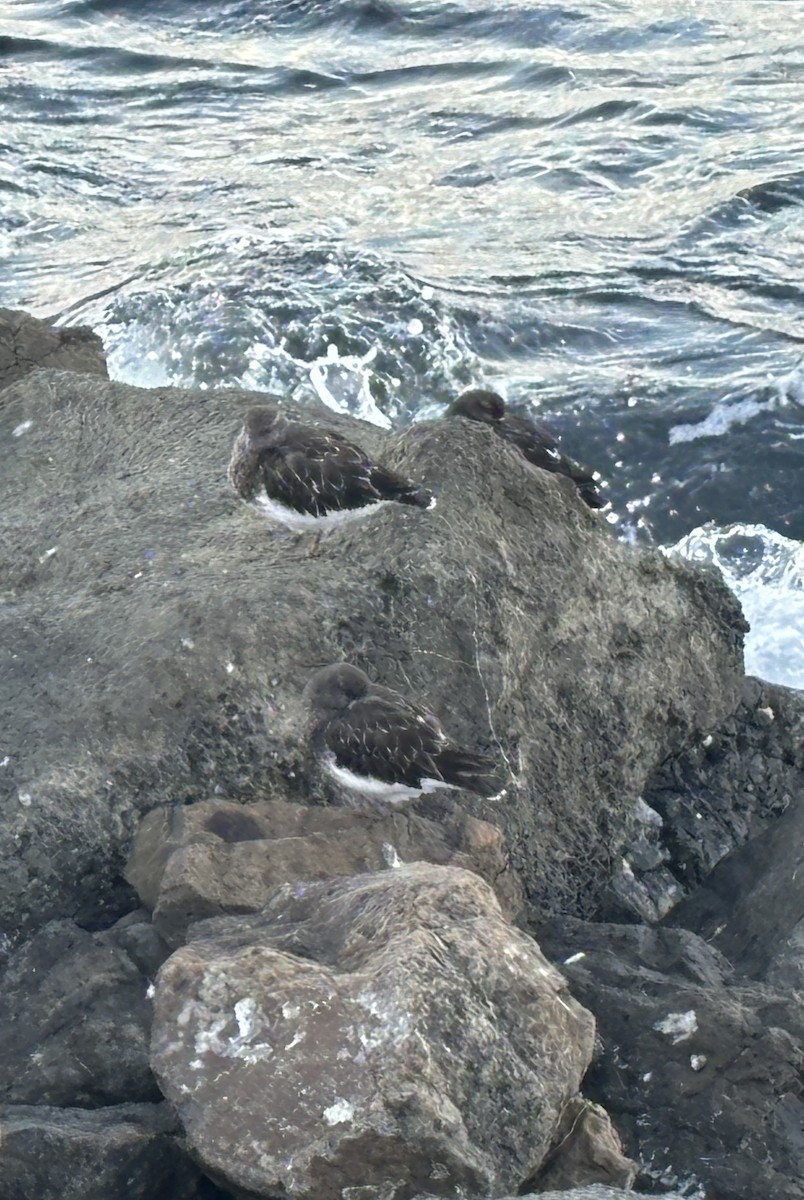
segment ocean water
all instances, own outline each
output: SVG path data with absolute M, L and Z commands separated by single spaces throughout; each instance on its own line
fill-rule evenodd
M 601 471 L 611 503 L 606 518 L 618 535 L 717 563 L 742 599 L 753 628 L 746 647 L 750 671 L 804 688 L 804 38 L 804 5 L 796 0 L 589 0 L 563 4 L 525 0 L 161 0 L 0 0 L 0 304 L 94 326 L 104 337 L 112 376 L 142 385 L 247 386 L 325 402 L 390 427 L 437 414 L 458 389 L 472 382 L 489 384 L 554 427 L 568 451 Z

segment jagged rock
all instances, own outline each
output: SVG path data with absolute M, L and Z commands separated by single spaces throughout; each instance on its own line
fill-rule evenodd
M 101 1105 L 161 1098 L 148 1065 L 151 1004 L 146 998 L 147 978 L 122 946 L 137 937 L 138 922 L 129 920 L 120 931 L 89 933 L 67 919 L 52 921 L 11 955 L 0 980 L 0 1102 L 14 1104 Z M 140 916 L 137 945 L 141 952 L 149 939 Z M 159 964 L 152 945 L 151 964 L 155 971 Z
M 771 986 L 781 991 L 791 991 L 804 993 L 804 921 L 800 921 L 781 944 L 770 959 L 765 974 L 765 980 Z
M 800 1200 L 804 1195 L 804 1110 L 801 1075 L 804 1064 L 804 1019 L 799 998 L 774 992 L 765 985 L 734 982 L 731 966 L 720 953 L 690 931 L 592 924 L 558 917 L 539 928 L 540 943 L 560 962 L 576 996 L 595 1014 L 604 1048 L 584 1081 L 584 1092 L 604 1105 L 624 1139 L 626 1150 L 652 1179 L 671 1186 L 697 1179 L 708 1198 L 727 1200 Z
M 125 872 L 144 903 L 153 909 L 154 928 L 173 946 L 180 945 L 191 922 L 221 914 L 257 912 L 279 883 L 328 879 L 391 868 L 404 862 L 426 861 L 474 870 L 493 886 L 508 916 L 516 918 L 522 907 L 522 891 L 516 876 L 505 867 L 500 830 L 467 815 L 451 802 L 442 802 L 442 824 L 396 811 L 385 816 L 368 815 L 346 808 L 311 807 L 277 800 L 245 806 L 221 800 L 155 810 L 143 818 Z
M 786 943 L 804 917 L 804 695 L 765 684 L 751 698 L 751 707 L 741 724 L 742 755 L 735 756 L 733 745 L 720 757 L 714 780 L 709 780 L 710 796 L 719 783 L 718 800 L 731 806 L 724 815 L 743 809 L 750 838 L 719 860 L 705 880 L 667 918 L 670 924 L 691 928 L 721 950 L 741 974 L 762 979 L 775 959 L 777 964 L 793 949 Z M 738 778 L 747 801 L 742 806 L 734 802 L 735 759 L 742 769 Z M 712 816 L 712 802 L 701 804 L 702 821 Z M 701 794 L 695 789 L 686 801 L 695 804 Z
M 536 1180 L 530 1181 L 525 1185 L 528 1190 L 541 1193 L 571 1188 L 596 1182 L 631 1188 L 637 1174 L 637 1165 L 624 1155 L 621 1142 L 605 1109 L 579 1096 L 570 1100 L 562 1113 L 552 1148 Z
M 214 919 L 195 927 L 198 938 L 173 954 L 157 976 L 151 1063 L 185 1127 L 191 1152 L 222 1185 L 261 1196 L 279 1193 L 301 1200 L 341 1200 L 342 1189 L 368 1188 L 393 1200 L 424 1190 L 452 1196 L 458 1187 L 481 1197 L 514 1189 L 536 1170 L 550 1146 L 560 1112 L 577 1089 L 593 1047 L 593 1023 L 530 939 L 506 923 L 491 889 L 478 876 L 458 869 L 418 864 L 335 882 L 282 886 L 259 916 Z
M 88 327 L 81 326 L 56 329 L 50 322 L 34 318 L 24 312 L 0 308 L 0 390 L 38 367 L 92 374 L 107 377 L 107 370 L 101 338 Z
M 4 389 L 0 403 L 0 438 L 3 442 L 0 643 L 5 648 L 0 684 L 0 925 L 11 933 L 59 915 L 112 919 L 133 905 L 130 892 L 118 890 L 126 840 L 141 814 L 158 805 L 193 801 L 215 792 L 239 800 L 324 801 L 306 772 L 300 690 L 313 667 L 344 658 L 428 701 L 461 743 L 507 761 L 516 776 L 504 805 L 459 798 L 472 814 L 505 825 L 511 862 L 522 875 L 532 909 L 593 911 L 620 856 L 636 798 L 656 765 L 718 725 L 735 707 L 742 675 L 739 607 L 714 574 L 621 546 L 562 479 L 531 467 L 485 427 L 456 420 L 417 425 L 397 437 L 315 406 L 289 412 L 339 428 L 385 460 L 439 490 L 433 513 L 388 506 L 316 538 L 279 529 L 231 495 L 224 477 L 231 442 L 255 394 L 138 389 L 86 376 L 41 371 Z
M 56 1108 L 44 1106 L 0 1106 L 0 1195 L 3 1200 L 187 1200 L 195 1194 L 199 1173 L 187 1156 L 176 1137 L 177 1123 L 166 1105 L 130 1104 L 93 1110 Z
M 646 806 L 661 818 L 661 830 L 650 839 L 655 861 L 627 849 L 627 868 L 619 877 L 604 906 L 604 915 L 616 919 L 628 916 L 656 922 L 688 895 L 692 898 L 677 909 L 671 920 L 710 937 L 721 925 L 729 929 L 717 944 L 747 972 L 758 973 L 804 913 L 804 873 L 796 871 L 795 848 L 801 845 L 797 812 L 804 809 L 804 696 L 799 692 L 747 677 L 739 709 L 713 733 L 691 745 L 685 753 L 665 763 L 648 784 L 643 795 Z M 781 848 L 787 839 L 793 840 L 777 863 L 775 846 Z M 739 916 L 733 909 L 738 897 L 741 908 Z M 777 890 L 773 896 L 763 893 L 766 887 Z

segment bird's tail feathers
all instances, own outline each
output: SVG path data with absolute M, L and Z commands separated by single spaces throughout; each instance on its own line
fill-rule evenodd
M 492 762 L 483 756 L 452 747 L 441 752 L 438 757 L 438 768 L 445 782 L 467 789 L 487 798 L 497 797 L 504 789 L 504 783 Z
M 430 490 L 412 482 L 383 467 L 376 467 L 372 470 L 371 483 L 383 499 L 394 500 L 400 503 L 415 506 L 426 509 L 430 507 L 433 496 Z
M 570 477 L 575 484 L 584 502 L 591 508 L 602 508 L 607 503 L 600 491 L 599 485 L 590 472 L 576 463 L 570 462 Z

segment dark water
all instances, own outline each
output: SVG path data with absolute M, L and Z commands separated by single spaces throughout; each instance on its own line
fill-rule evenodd
M 311 397 L 390 425 L 437 413 L 459 387 L 474 381 L 490 384 L 554 424 L 569 451 L 597 467 L 608 483 L 609 519 L 623 536 L 682 546 L 690 556 L 719 560 L 755 624 L 747 661 L 758 672 L 804 688 L 804 208 L 804 5 L 794 0 L 590 0 L 578 4 L 344 0 L 235 0 L 229 3 L 17 0 L 0 4 L 0 303 L 92 323 L 104 336 L 113 375 L 133 382 L 247 386 Z

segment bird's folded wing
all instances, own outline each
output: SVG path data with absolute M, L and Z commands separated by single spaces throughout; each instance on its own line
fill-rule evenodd
M 422 711 L 391 695 L 372 695 L 354 702 L 344 716 L 329 723 L 326 735 L 327 746 L 334 754 L 338 764 L 359 774 L 368 775 L 386 782 L 401 782 L 414 787 L 424 778 L 441 779 L 436 758 L 445 741 L 437 723 Z

